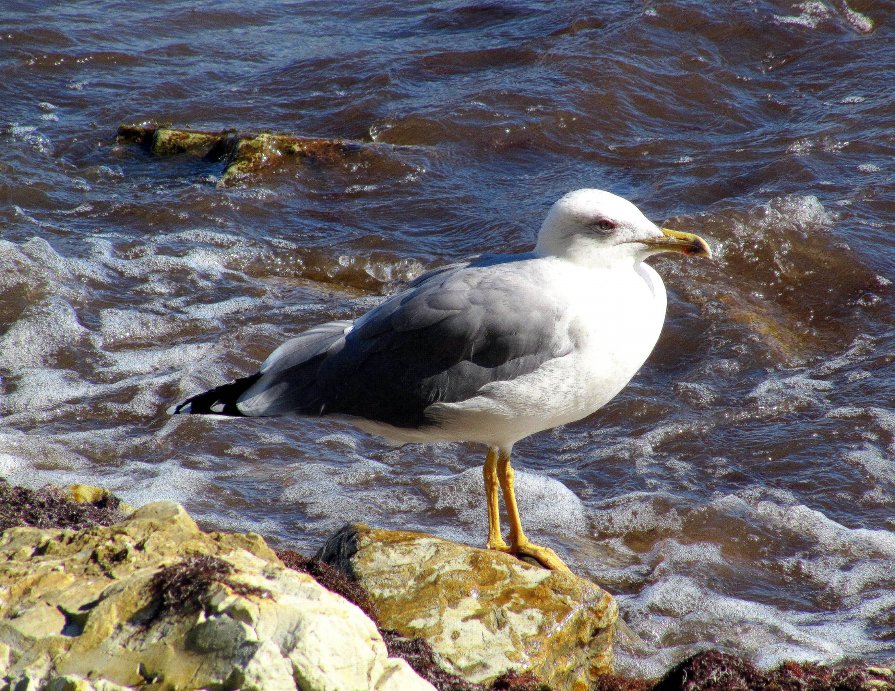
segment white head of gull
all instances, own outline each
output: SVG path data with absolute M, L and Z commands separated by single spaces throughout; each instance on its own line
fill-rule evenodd
M 173 408 L 175 413 L 269 416 L 289 413 L 336 418 L 378 435 L 402 442 L 471 441 L 487 445 L 484 475 L 488 513 L 488 548 L 534 559 L 551 570 L 568 569 L 551 548 L 532 544 L 523 532 L 515 495 L 510 453 L 515 442 L 531 434 L 586 417 L 612 399 L 641 367 L 657 341 L 666 313 L 666 292 L 660 276 L 643 261 L 659 251 L 711 257 L 708 245 L 696 235 L 656 227 L 629 201 L 602 190 L 582 189 L 564 195 L 551 208 L 541 228 L 534 252 L 485 258 L 432 270 L 358 319 L 329 322 L 307 330 L 277 348 L 254 374 L 197 395 Z M 509 525 L 507 539 L 502 536 L 499 523 L 498 486 L 503 494 Z

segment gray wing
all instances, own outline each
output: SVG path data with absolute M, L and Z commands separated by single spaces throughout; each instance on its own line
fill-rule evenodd
M 291 410 L 312 415 L 337 413 L 364 417 L 401 427 L 418 427 L 427 425 L 426 408 L 436 402 L 458 402 L 473 397 L 488 383 L 509 380 L 536 370 L 542 363 L 570 352 L 571 343 L 567 333 L 557 331 L 563 306 L 549 300 L 542 289 L 516 277 L 517 273 L 490 270 L 496 260 L 488 260 L 476 264 L 442 268 L 358 319 L 348 333 L 335 337 L 337 329 L 332 327 L 329 338 L 294 339 L 277 350 L 267 361 L 262 376 L 240 399 L 239 408 L 247 414 L 270 414 Z M 253 413 L 247 409 L 264 399 L 266 411 Z

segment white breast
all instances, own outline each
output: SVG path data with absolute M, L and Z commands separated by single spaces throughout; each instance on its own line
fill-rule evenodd
M 612 271 L 588 269 L 556 260 L 545 267 L 551 275 L 546 283 L 567 308 L 559 329 L 567 329 L 573 337 L 574 349 L 568 355 L 547 362 L 536 371 L 513 380 L 486 385 L 478 396 L 460 403 L 436 404 L 428 410 L 439 417 L 444 439 L 470 440 L 506 447 L 533 433 L 586 417 L 612 399 L 641 367 L 656 343 L 665 317 L 666 297 L 664 286 L 658 274 L 645 264 L 629 265 Z

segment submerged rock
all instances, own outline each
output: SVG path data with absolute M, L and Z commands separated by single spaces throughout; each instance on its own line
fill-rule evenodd
M 335 689 L 430 690 L 434 687 L 418 677 L 403 660 L 390 658 L 376 626 L 355 606 L 319 585 L 312 577 L 284 567 L 260 536 L 250 534 L 203 533 L 181 507 L 168 501 L 143 506 L 120 523 L 77 530 L 10 527 L 0 537 L 0 688 L 108 691 L 138 687 L 142 689 Z
M 477 549 L 418 533 L 372 529 L 360 524 L 348 526 L 327 542 L 317 557 L 354 575 L 371 597 L 382 629 L 392 629 L 409 638 L 425 638 L 444 669 L 473 682 L 488 682 L 509 671 L 529 672 L 555 689 L 582 690 L 591 688 L 596 677 L 612 671 L 612 637 L 618 609 L 613 598 L 598 586 L 571 574 L 548 571 L 496 551 Z
M 226 166 L 218 184 L 225 186 L 237 183 L 265 168 L 270 167 L 289 159 L 331 162 L 345 159 L 348 154 L 359 151 L 365 146 L 361 143 L 335 139 L 312 138 L 281 134 L 263 133 L 240 133 L 235 130 L 209 131 L 181 129 L 144 124 L 119 126 L 117 138 L 119 142 L 140 144 L 159 156 L 187 153 L 213 161 L 223 161 Z

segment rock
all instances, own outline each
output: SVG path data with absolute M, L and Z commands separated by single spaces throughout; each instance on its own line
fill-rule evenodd
M 0 532 L 10 527 L 31 526 L 38 528 L 65 528 L 76 530 L 102 525 L 107 526 L 121 521 L 132 509 L 106 491 L 83 485 L 75 485 L 67 492 L 57 487 L 49 486 L 34 490 L 11 485 L 0 477 Z
M 77 531 L 28 527 L 8 528 L 0 537 L 0 688 L 66 691 L 117 691 L 121 689 L 262 689 L 266 691 L 331 689 L 430 690 L 434 687 L 418 677 L 403 660 L 390 658 L 376 626 L 355 606 L 319 585 L 313 577 L 285 568 L 261 537 L 253 534 L 203 533 L 181 507 L 169 501 L 143 506 L 120 523 Z
M 370 594 L 382 629 L 393 629 L 407 638 L 421 637 L 429 643 L 444 669 L 474 683 L 490 682 L 507 671 L 529 672 L 556 689 L 589 690 L 598 676 L 612 671 L 612 637 L 618 609 L 613 598 L 601 588 L 572 574 L 549 571 L 498 552 L 467 547 L 419 533 L 379 530 L 357 524 L 347 526 L 325 544 L 316 557 L 351 573 Z
M 758 668 L 750 660 L 716 650 L 706 650 L 689 657 L 668 670 L 658 683 L 648 685 L 654 691 L 694 691 L 720 689 L 838 689 L 860 691 L 875 689 L 888 690 L 895 688 L 891 681 L 891 670 L 852 664 L 836 667 L 810 662 L 785 662 L 773 669 L 765 671 Z
M 207 131 L 180 129 L 143 124 L 119 126 L 117 138 L 119 142 L 140 144 L 159 156 L 188 153 L 213 161 L 223 161 L 226 165 L 219 183 L 223 187 L 239 182 L 263 169 L 291 159 L 302 161 L 307 160 L 331 162 L 343 160 L 350 154 L 370 148 L 362 143 L 333 139 L 309 138 L 283 134 L 261 133 L 240 133 L 235 130 Z
M 45 684 L 42 691 L 129 691 L 128 688 L 102 680 L 97 680 L 91 681 L 76 675 L 66 675 L 54 678 Z
M 91 485 L 78 484 L 68 486 L 69 498 L 80 504 L 90 504 L 96 506 L 103 506 L 114 505 L 117 510 L 123 514 L 128 514 L 133 513 L 135 507 L 129 505 L 115 497 L 109 490 Z

